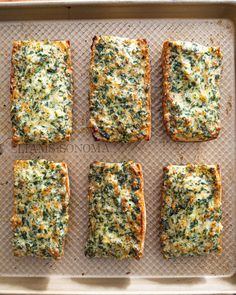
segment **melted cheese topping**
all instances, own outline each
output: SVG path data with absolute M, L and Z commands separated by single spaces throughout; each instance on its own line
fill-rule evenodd
M 212 251 L 221 252 L 221 233 L 222 229 L 221 220 L 221 189 L 219 169 L 218 165 L 212 165 L 208 166 L 204 165 L 196 166 L 192 165 L 182 166 L 176 166 L 170 165 L 164 169 L 163 205 L 161 215 L 161 224 L 162 228 L 161 239 L 162 247 L 165 258 L 177 257 L 181 255 L 201 255 L 206 254 Z
M 145 213 L 143 191 L 143 181 L 141 171 L 141 167 L 131 161 L 120 163 L 110 163 L 96 162 L 90 166 L 89 183 L 89 230 L 90 228 L 89 238 L 86 247 L 85 254 L 91 257 L 106 257 L 111 256 L 121 258 L 133 257 L 138 258 L 142 256 L 144 239 L 145 225 Z
M 47 143 L 60 141 L 64 139 L 69 139 L 72 131 L 72 73 L 69 41 L 16 41 L 13 46 L 12 67 L 13 65 L 12 92 L 12 105 L 11 112 L 13 129 L 14 135 L 12 140 L 16 143 Z
M 69 192 L 68 175 L 67 166 L 63 163 L 56 163 L 45 160 L 19 160 L 15 162 L 14 169 L 14 214 L 12 218 L 12 222 L 14 229 L 14 236 L 13 240 L 14 248 L 14 254 L 17 256 L 23 256 L 27 255 L 34 256 L 59 258 L 63 255 L 64 249 L 64 244 L 65 236 L 67 232 L 68 216 Z
M 221 72 L 222 55 L 218 47 L 206 47 L 190 42 L 172 41 L 174 42 L 166 42 L 164 46 L 168 46 L 166 54 L 167 63 L 164 67 L 164 72 L 167 71 L 167 75 L 164 79 L 169 97 L 164 105 L 165 119 L 168 131 L 172 138 L 178 140 L 186 140 L 191 141 L 208 140 L 217 137 L 220 130 L 220 116 L 219 105 L 220 95 L 218 86 Z
M 90 71 L 90 124 L 93 129 L 95 138 L 100 140 L 113 142 L 115 141 L 130 142 L 150 138 L 150 75 L 149 50 L 145 40 L 136 40 L 107 36 L 96 37 L 93 46 L 92 57 Z

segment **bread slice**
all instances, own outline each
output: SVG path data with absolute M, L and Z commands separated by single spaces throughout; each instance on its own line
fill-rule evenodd
M 144 198 L 143 176 L 141 165 L 132 161 L 117 163 L 94 162 L 90 167 L 89 180 L 89 191 L 88 195 L 89 201 L 89 237 L 86 245 L 85 254 L 90 257 L 97 257 L 134 258 L 138 259 L 143 256 L 144 246 L 144 242 L 146 226 L 146 218 Z
M 61 258 L 64 254 L 64 249 L 65 237 L 68 230 L 68 209 L 70 193 L 68 171 L 66 163 L 62 162 L 58 163 L 42 159 L 40 160 L 16 160 L 14 166 L 14 211 L 12 219 L 11 219 L 14 231 L 13 243 L 15 256 L 36 256 L 45 258 L 50 257 L 57 259 Z
M 149 49 L 146 39 L 140 39 L 137 40 L 112 36 L 97 36 L 93 38 L 90 68 L 90 89 L 89 93 L 90 113 L 90 125 L 95 139 L 107 142 L 135 142 L 141 140 L 150 140 L 151 132 L 151 119 L 150 78 L 150 73 L 151 69 L 149 59 Z
M 162 251 L 165 258 L 171 258 L 178 257 L 182 255 L 203 255 L 212 252 L 216 252 L 220 253 L 222 250 L 221 197 L 221 179 L 219 165 L 193 165 L 189 164 L 184 166 L 170 165 L 164 168 L 164 181 L 162 197 L 161 224 L 161 239 Z
M 17 41 L 13 42 L 11 81 L 11 114 L 13 133 L 13 144 L 38 143 L 47 143 L 58 142 L 65 139 L 69 141 L 72 131 L 72 100 L 73 92 L 71 54 L 69 41 L 39 41 L 30 40 L 26 41 Z
M 219 47 L 206 47 L 195 43 L 179 41 L 166 41 L 163 46 L 162 61 L 164 80 L 163 85 L 164 95 L 163 100 L 164 122 L 167 132 L 173 141 L 206 141 L 214 139 L 218 137 L 220 130 L 220 115 L 219 104 L 220 100 L 219 83 L 221 73 L 222 55 Z

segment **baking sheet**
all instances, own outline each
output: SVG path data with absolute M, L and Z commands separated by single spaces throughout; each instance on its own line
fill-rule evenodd
M 104 20 L 64 21 L 10 22 L 0 23 L 0 84 L 1 96 L 0 119 L 0 241 L 0 275 L 15 276 L 38 276 L 59 275 L 81 277 L 92 276 L 96 277 L 121 276 L 173 277 L 180 276 L 226 276 L 234 273 L 235 249 L 234 241 L 235 223 L 234 217 L 235 175 L 235 119 L 234 96 L 234 39 L 233 24 L 227 20 L 190 20 L 147 19 L 143 20 Z M 74 134 L 71 142 L 55 144 L 49 146 L 31 145 L 18 146 L 14 149 L 11 145 L 11 133 L 9 91 L 10 62 L 12 41 L 16 39 L 67 39 L 71 41 L 74 72 L 75 91 L 74 108 Z M 87 127 L 88 119 L 88 71 L 92 39 L 95 34 L 107 34 L 135 38 L 145 37 L 150 46 L 152 69 L 152 141 L 129 144 L 95 142 Z M 208 45 L 219 45 L 224 55 L 224 69 L 221 84 L 221 113 L 222 129 L 220 137 L 214 141 L 202 143 L 175 143 L 170 140 L 163 128 L 161 102 L 161 74 L 160 59 L 162 44 L 165 39 L 176 39 L 193 41 Z M 162 258 L 159 241 L 160 201 L 160 194 L 162 178 L 162 166 L 169 164 L 184 164 L 189 162 L 194 163 L 220 164 L 223 178 L 223 252 L 221 256 L 214 254 L 204 257 L 188 257 L 169 261 Z M 84 245 L 87 237 L 88 211 L 87 194 L 87 178 L 90 162 L 95 161 L 121 161 L 130 159 L 140 162 L 143 166 L 145 183 L 145 196 L 147 212 L 147 230 L 144 257 L 140 260 L 89 259 L 84 256 Z M 13 206 L 12 173 L 13 159 L 31 159 L 33 158 L 44 158 L 56 161 L 67 161 L 69 168 L 71 191 L 69 230 L 65 250 L 65 257 L 60 261 L 27 257 L 23 258 L 15 258 L 12 254 L 11 239 L 12 235 L 10 221 Z

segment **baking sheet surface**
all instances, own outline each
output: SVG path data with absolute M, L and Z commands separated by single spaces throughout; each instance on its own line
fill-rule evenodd
M 14 22 L 0 23 L 0 84 L 1 96 L 0 121 L 0 275 L 17 276 L 46 276 L 51 275 L 84 276 L 140 276 L 157 277 L 182 276 L 229 275 L 234 272 L 235 253 L 234 234 L 236 230 L 234 220 L 235 186 L 235 119 L 234 96 L 234 39 L 233 24 L 227 20 L 190 20 L 147 19 L 143 20 L 107 20 Z M 55 144 L 49 146 L 31 145 L 18 146 L 14 149 L 11 145 L 11 132 L 9 94 L 10 63 L 12 42 L 17 39 L 67 39 L 71 40 L 75 88 L 73 121 L 74 133 L 71 142 Z M 129 144 L 95 142 L 87 126 L 89 116 L 88 111 L 88 72 L 92 39 L 95 34 L 109 34 L 126 37 L 147 39 L 150 47 L 152 68 L 152 141 Z M 221 115 L 222 129 L 219 139 L 210 142 L 196 143 L 173 143 L 165 132 L 162 120 L 161 95 L 161 84 L 162 78 L 160 60 L 162 45 L 166 39 L 174 39 L 194 41 L 206 45 L 219 45 L 224 55 L 223 68 L 223 76 L 221 80 Z M 163 259 L 160 250 L 159 236 L 160 232 L 160 198 L 162 178 L 162 167 L 170 163 L 175 164 L 195 163 L 220 164 L 222 172 L 223 190 L 223 255 L 212 254 L 205 257 L 191 257 L 168 260 Z M 140 260 L 89 259 L 84 256 L 84 247 L 87 236 L 88 211 L 87 194 L 87 180 L 89 165 L 92 161 L 121 161 L 131 159 L 143 165 L 145 185 L 145 197 L 147 213 L 147 228 L 144 257 Z M 12 236 L 10 221 L 13 205 L 12 167 L 14 159 L 32 159 L 43 158 L 56 161 L 67 161 L 69 168 L 71 191 L 69 230 L 65 248 L 65 257 L 60 261 L 27 257 L 23 258 L 15 258 L 12 254 L 11 240 Z

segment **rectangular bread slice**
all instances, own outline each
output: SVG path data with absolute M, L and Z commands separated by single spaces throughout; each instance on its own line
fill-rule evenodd
M 166 41 L 163 46 L 162 59 L 164 81 L 163 85 L 164 95 L 163 102 L 164 122 L 167 132 L 174 141 L 206 141 L 214 139 L 218 137 L 220 130 L 220 116 L 219 103 L 220 99 L 219 84 L 221 73 L 222 55 L 219 47 L 206 47 L 195 43 L 179 41 Z
M 58 142 L 65 139 L 69 141 L 72 131 L 72 97 L 73 93 L 72 72 L 70 45 L 70 41 L 38 41 L 30 40 L 28 41 L 14 41 L 12 54 L 11 91 L 11 116 L 13 132 L 13 144 L 36 143 L 47 143 Z
M 164 168 L 164 181 L 162 197 L 161 224 L 161 239 L 162 251 L 165 258 L 171 258 L 183 255 L 202 255 L 207 254 L 213 251 L 218 252 L 222 251 L 221 196 L 221 179 L 219 165 L 193 165 L 189 164 L 181 166 L 170 165 Z
M 150 73 L 151 69 L 149 59 L 149 49 L 146 39 L 140 39 L 136 40 L 111 36 L 97 36 L 93 39 L 90 69 L 90 89 L 89 93 L 90 111 L 90 125 L 95 139 L 108 142 L 135 142 L 141 140 L 150 140 L 151 132 L 151 120 L 150 77 Z
M 96 162 L 90 165 L 89 182 L 89 191 L 88 195 L 89 201 L 89 236 L 85 250 L 85 255 L 92 257 L 105 257 L 126 258 L 130 257 L 138 259 L 143 255 L 146 224 L 146 218 L 144 198 L 143 177 L 141 165 L 132 161 L 117 163 Z
M 70 193 L 68 171 L 66 163 L 62 162 L 58 163 L 42 159 L 40 160 L 16 160 L 14 166 L 14 211 L 12 219 L 11 219 L 14 231 L 13 243 L 15 256 L 27 256 L 52 257 L 59 260 L 64 254 L 64 249 L 65 237 L 68 230 L 68 208 Z

